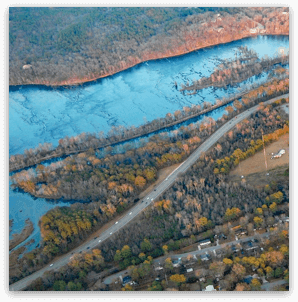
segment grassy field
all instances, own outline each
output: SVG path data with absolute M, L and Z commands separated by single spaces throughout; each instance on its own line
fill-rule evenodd
M 266 152 L 267 170 L 266 167 L 263 149 L 253 156 L 241 162 L 237 167 L 237 168 L 231 171 L 229 176 L 231 181 L 245 181 L 250 184 L 259 187 L 261 187 L 277 179 L 285 178 L 285 180 L 288 179 L 288 176 L 284 175 L 285 171 L 289 166 L 289 133 L 280 137 L 279 140 L 273 143 L 266 147 Z M 276 159 L 271 159 L 272 153 L 275 153 L 281 149 L 283 149 L 287 152 L 280 158 Z M 243 180 L 240 176 L 244 176 Z M 269 175 L 266 175 L 268 171 Z

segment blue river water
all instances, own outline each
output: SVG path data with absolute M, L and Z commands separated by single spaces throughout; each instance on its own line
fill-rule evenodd
M 58 140 L 66 136 L 72 136 L 85 132 L 97 133 L 101 131 L 108 132 L 112 126 L 138 126 L 159 117 L 164 117 L 168 112 L 172 113 L 186 106 L 196 105 L 206 101 L 213 103 L 218 99 L 229 96 L 249 84 L 264 82 L 269 75 L 265 73 L 251 78 L 235 87 L 224 89 L 207 88 L 194 95 L 183 95 L 179 90 L 182 84 L 189 83 L 204 76 L 208 77 L 224 59 L 234 59 L 239 46 L 245 46 L 255 51 L 261 58 L 267 55 L 271 57 L 278 53 L 280 48 L 289 48 L 289 36 L 259 36 L 199 50 L 179 57 L 146 62 L 127 70 L 106 78 L 78 86 L 59 88 L 50 88 L 43 86 L 25 86 L 11 87 L 9 93 L 9 151 L 10 155 L 23 153 L 25 149 L 37 147 L 39 143 L 50 142 L 56 147 Z M 9 218 L 14 220 L 11 235 L 21 231 L 27 218 L 31 219 L 35 227 L 34 233 L 26 241 L 34 239 L 35 243 L 28 246 L 28 250 L 32 249 L 40 240 L 40 233 L 38 225 L 39 217 L 55 206 L 69 205 L 69 203 L 59 201 L 55 203 L 41 198 L 35 199 L 28 194 L 9 190 Z M 218 119 L 226 112 L 223 108 L 208 116 Z M 178 89 L 174 86 L 176 81 Z

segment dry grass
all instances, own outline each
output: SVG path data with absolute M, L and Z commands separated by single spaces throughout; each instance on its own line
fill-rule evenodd
M 266 152 L 267 170 L 266 168 L 263 150 L 259 151 L 253 156 L 241 162 L 235 169 L 231 171 L 229 175 L 230 181 L 241 181 L 241 175 L 245 176 L 242 180 L 248 183 L 257 187 L 261 187 L 279 178 L 279 179 L 285 177 L 284 181 L 288 179 L 284 174 L 285 170 L 289 167 L 289 134 L 285 134 L 279 138 L 279 140 L 273 143 L 266 147 Z M 280 158 L 276 159 L 271 159 L 271 154 L 276 152 L 281 149 L 283 149 L 287 152 Z M 269 175 L 266 174 L 268 171 Z

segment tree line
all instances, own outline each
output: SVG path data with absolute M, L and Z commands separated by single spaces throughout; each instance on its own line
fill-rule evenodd
M 289 19 L 288 8 L 276 7 L 254 8 L 250 7 L 226 8 L 184 8 L 179 8 L 10 8 L 9 15 L 10 26 L 9 35 L 9 85 L 37 84 L 54 85 L 68 85 L 86 82 L 110 75 L 126 69 L 144 61 L 184 54 L 197 49 L 229 42 L 258 34 L 279 35 L 289 35 Z M 257 32 L 250 32 L 253 28 Z
M 289 61 L 289 55 L 284 56 L 283 55 L 273 58 L 264 59 L 259 60 L 258 58 L 248 59 L 250 58 L 243 58 L 241 63 L 241 58 L 239 58 L 235 61 L 224 64 L 220 64 L 224 66 L 215 69 L 215 71 L 211 74 L 209 78 L 204 77 L 198 80 L 194 81 L 192 85 L 183 85 L 180 91 L 189 91 L 193 90 L 196 94 L 200 90 L 211 86 L 216 87 L 226 87 L 229 85 L 234 85 L 243 81 L 255 75 L 261 74 L 262 72 L 267 71 L 273 66 L 280 63 L 283 64 L 287 64 Z
M 66 137 L 59 140 L 59 145 L 55 148 L 49 143 L 40 144 L 34 149 L 25 150 L 23 154 L 11 155 L 9 161 L 10 171 L 13 171 L 36 165 L 43 161 L 68 156 L 66 155 L 87 151 L 90 149 L 96 149 L 105 148 L 143 136 L 160 130 L 165 129 L 197 116 L 201 115 L 232 102 L 236 98 L 233 104 L 237 109 L 241 109 L 243 105 L 236 99 L 240 96 L 232 96 L 232 99 L 227 99 L 217 100 L 215 105 L 205 102 L 201 105 L 189 107 L 183 107 L 183 110 L 177 110 L 173 114 L 169 113 L 163 118 L 157 118 L 152 121 L 138 127 L 132 126 L 128 128 L 121 126 L 111 128 L 109 132 L 105 135 L 102 131 L 97 134 L 93 133 L 82 133 L 73 137 Z M 268 98 L 288 92 L 289 86 L 289 80 L 287 76 L 285 79 L 278 79 L 274 78 L 270 81 L 248 92 L 241 92 L 242 100 L 245 105 L 243 109 L 247 108 L 258 101 L 264 101 Z M 230 113 L 235 110 L 229 105 L 226 109 Z

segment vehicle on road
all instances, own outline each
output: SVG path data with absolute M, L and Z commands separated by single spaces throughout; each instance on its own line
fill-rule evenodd
M 146 198 L 149 199 L 149 197 Z
M 87 249 L 90 249 L 90 247 L 87 247 Z
M 94 240 L 98 238 L 97 236 L 93 238 L 95 239 Z
M 112 232 L 110 232 L 110 235 L 112 235 Z
M 133 213 L 131 212 L 128 214 L 131 215 Z
M 100 242 L 101 242 L 101 240 L 97 241 Z
M 54 266 L 53 265 L 53 263 L 49 265 L 51 266 L 50 267 Z
M 117 222 L 114 223 L 117 224 L 118 224 L 118 220 Z
M 151 201 L 153 201 L 153 198 L 151 198 Z

